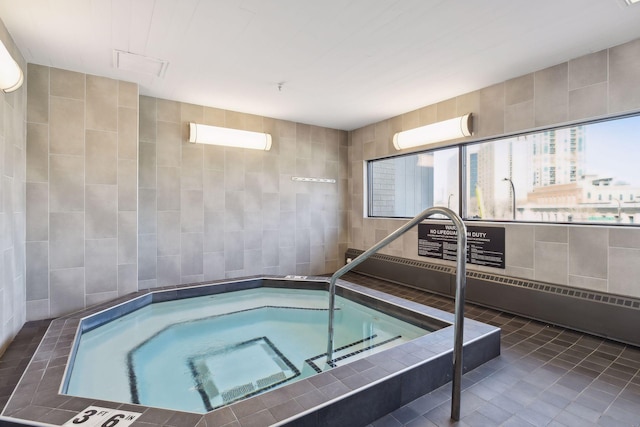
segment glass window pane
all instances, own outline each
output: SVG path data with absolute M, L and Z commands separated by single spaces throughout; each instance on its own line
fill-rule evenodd
M 467 217 L 500 220 L 513 219 L 515 201 L 515 216 L 516 220 L 544 222 L 617 223 L 637 223 L 640 219 L 640 169 L 637 164 L 639 148 L 640 116 L 633 116 L 619 119 L 550 130 L 468 146 L 466 150 L 467 164 Z
M 458 147 L 371 161 L 369 163 L 369 215 L 373 217 L 402 217 L 411 218 L 430 206 L 448 206 L 457 212 L 458 206 Z

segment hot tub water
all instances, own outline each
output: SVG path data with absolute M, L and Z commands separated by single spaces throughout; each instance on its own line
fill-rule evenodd
M 259 288 L 247 290 L 151 304 L 81 335 L 66 390 L 66 394 L 147 405 L 201 413 L 349 362 L 426 334 L 428 331 L 340 297 L 336 303 L 334 359 L 328 365 L 325 356 L 327 337 L 327 291 L 272 288 Z

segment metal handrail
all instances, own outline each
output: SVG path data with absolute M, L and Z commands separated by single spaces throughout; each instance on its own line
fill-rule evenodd
M 435 214 L 442 214 L 449 218 L 456 226 L 457 234 L 457 257 L 454 332 L 453 367 L 451 419 L 460 420 L 460 404 L 462 369 L 463 328 L 464 316 L 464 295 L 466 284 L 466 247 L 467 235 L 466 226 L 460 217 L 450 209 L 443 207 L 430 207 L 390 234 L 372 247 L 338 270 L 331 277 L 329 283 L 329 320 L 328 325 L 327 364 L 331 366 L 334 348 L 334 315 L 336 280 L 363 262 L 375 253 L 399 237 L 407 231 L 425 219 Z

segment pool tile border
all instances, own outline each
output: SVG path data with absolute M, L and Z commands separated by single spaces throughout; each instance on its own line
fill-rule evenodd
M 409 342 L 294 383 L 204 414 L 198 414 L 59 394 L 76 335 L 82 322 L 82 329 L 90 328 L 154 301 L 160 301 L 263 286 L 294 286 L 326 289 L 327 277 L 289 278 L 285 276 L 253 276 L 246 278 L 157 288 L 138 292 L 53 320 L 7 404 L 0 414 L 0 424 L 54 426 L 62 425 L 83 409 L 91 405 L 143 413 L 134 426 L 171 426 L 180 427 L 282 425 L 323 425 L 330 416 L 334 423 L 348 425 L 350 419 L 363 420 L 371 417 L 372 402 L 377 403 L 378 411 L 388 412 L 426 393 L 425 388 L 435 389 L 451 379 L 451 351 L 453 339 L 453 327 L 449 326 Z M 499 354 L 500 329 L 465 318 L 465 370 L 470 370 Z M 369 305 L 392 304 L 402 311 L 430 317 L 446 324 L 453 322 L 453 314 L 341 280 L 337 282 L 339 292 L 349 294 Z M 97 317 L 81 322 L 84 318 L 98 313 Z

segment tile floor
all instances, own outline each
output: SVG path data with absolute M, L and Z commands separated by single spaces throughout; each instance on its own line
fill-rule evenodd
M 640 348 L 619 343 L 466 303 L 465 317 L 500 327 L 502 331 L 501 342 L 501 356 L 464 375 L 460 422 L 451 422 L 451 388 L 450 384 L 421 397 L 373 423 L 373 427 L 483 426 L 569 426 L 573 427 L 600 426 L 640 426 Z M 453 311 L 453 300 L 433 294 L 350 273 L 343 279 L 435 307 L 445 311 Z
M 502 327 L 501 356 L 464 375 L 461 411 L 461 420 L 455 423 L 450 420 L 450 385 L 444 386 L 416 400 L 371 424 L 369 427 L 474 426 L 640 426 L 640 349 L 600 338 L 493 310 L 466 304 L 466 317 Z M 4 406 L 46 329 L 48 322 L 28 322 L 0 359 L 0 407 Z M 343 279 L 448 311 L 454 310 L 452 300 L 425 292 L 350 273 Z

